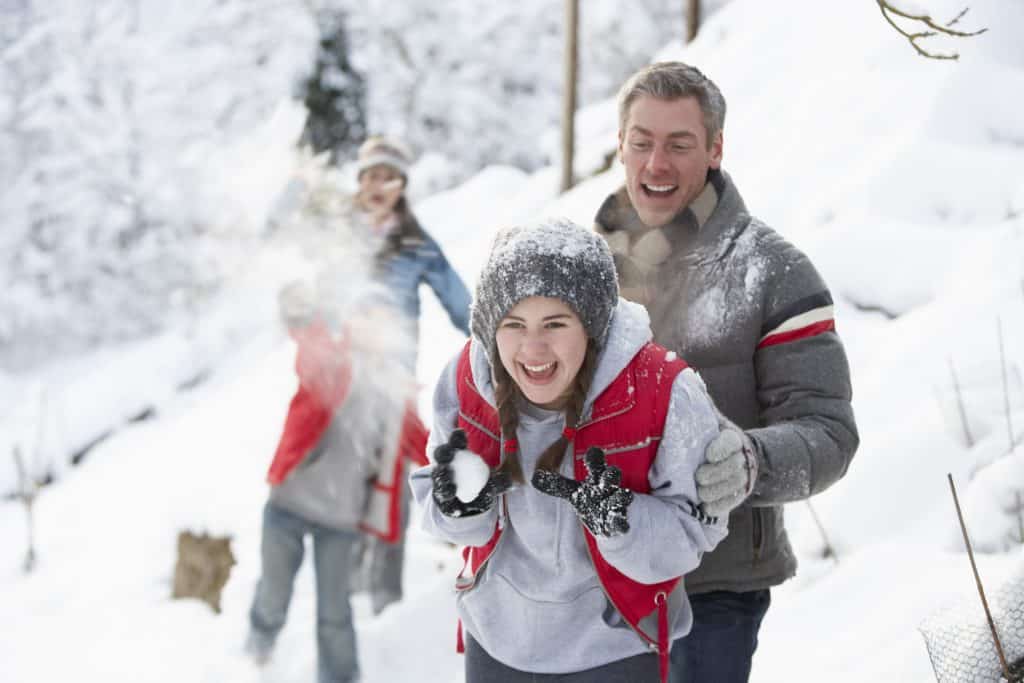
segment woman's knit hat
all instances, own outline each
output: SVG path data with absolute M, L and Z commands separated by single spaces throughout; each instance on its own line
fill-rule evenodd
M 407 178 L 409 168 L 412 162 L 412 156 L 409 150 L 398 140 L 384 136 L 376 135 L 366 139 L 359 148 L 357 156 L 357 175 L 361 175 L 365 171 L 374 166 L 383 164 L 395 168 L 402 176 Z
M 564 302 L 579 316 L 588 337 L 601 347 L 605 342 L 613 310 L 618 302 L 618 287 L 612 255 L 603 238 L 565 218 L 544 220 L 533 225 L 512 227 L 499 231 L 494 239 L 488 259 L 479 277 L 471 310 L 471 330 L 478 341 L 484 345 L 492 364 L 497 361 L 495 336 L 499 322 L 522 300 L 535 296 L 555 298 Z

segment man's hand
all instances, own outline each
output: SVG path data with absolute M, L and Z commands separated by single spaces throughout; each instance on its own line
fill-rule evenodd
M 697 493 L 703 510 L 709 516 L 718 518 L 727 517 L 730 511 L 740 505 L 752 492 L 757 476 L 758 468 L 755 446 L 747 435 L 732 422 L 722 421 L 720 434 L 709 443 L 705 451 L 705 461 L 696 470 Z
M 507 490 L 511 483 L 504 472 L 496 472 L 492 474 L 475 499 L 469 502 L 463 502 L 456 497 L 457 488 L 451 464 L 456 453 L 467 448 L 468 444 L 465 432 L 459 428 L 452 432 L 447 443 L 437 447 L 434 452 L 435 467 L 432 474 L 432 493 L 439 510 L 446 516 L 455 517 L 470 517 L 484 512 L 492 508 L 498 495 Z
M 607 466 L 603 450 L 592 446 L 585 455 L 585 464 L 589 473 L 582 483 L 546 470 L 536 470 L 532 478 L 532 485 L 541 492 L 569 500 L 580 520 L 594 535 L 610 537 L 628 532 L 627 508 L 633 500 L 633 492 L 620 487 L 621 471 L 617 466 Z

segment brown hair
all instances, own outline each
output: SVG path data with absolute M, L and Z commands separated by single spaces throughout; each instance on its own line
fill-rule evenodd
M 706 136 L 706 147 L 710 149 L 717 135 L 723 131 L 726 112 L 726 102 L 717 85 L 696 68 L 681 62 L 670 61 L 651 64 L 634 73 L 621 87 L 617 97 L 620 134 L 624 134 L 631 107 L 634 101 L 645 95 L 661 100 L 669 101 L 695 96 L 701 109 Z
M 518 401 L 526 399 L 499 359 L 495 359 L 493 369 L 495 381 L 495 394 L 501 432 L 504 441 L 515 440 L 519 417 Z M 566 427 L 576 428 L 581 420 L 585 402 L 597 364 L 597 345 L 593 339 L 588 339 L 583 362 L 572 383 L 570 396 L 564 410 Z M 563 434 L 547 448 L 538 460 L 537 469 L 557 472 L 561 465 L 569 439 Z M 522 483 L 524 479 L 518 450 L 504 452 L 504 458 L 499 470 L 503 472 L 513 481 Z

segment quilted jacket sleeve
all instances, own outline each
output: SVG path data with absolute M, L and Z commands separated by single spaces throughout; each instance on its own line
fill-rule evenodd
M 768 248 L 774 261 L 764 288 L 764 315 L 760 338 L 754 358 L 760 427 L 747 431 L 759 451 L 760 471 L 750 502 L 754 505 L 772 505 L 801 500 L 826 489 L 844 475 L 858 446 L 859 440 L 851 404 L 852 392 L 848 360 L 835 327 L 831 296 L 823 280 L 805 255 L 781 239 Z

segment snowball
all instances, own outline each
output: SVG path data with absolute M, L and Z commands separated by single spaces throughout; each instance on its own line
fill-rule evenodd
M 481 457 L 477 454 L 467 450 L 461 450 L 456 452 L 450 465 L 453 472 L 456 489 L 456 496 L 461 502 L 468 503 L 475 499 L 487 482 L 490 476 L 490 469 Z

